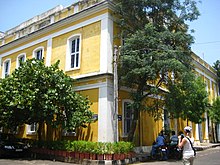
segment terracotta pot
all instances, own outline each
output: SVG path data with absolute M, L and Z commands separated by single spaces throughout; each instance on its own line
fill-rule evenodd
M 113 160 L 120 160 L 120 154 L 114 154 L 113 156 Z
M 75 152 L 75 158 L 78 159 L 80 158 L 80 156 L 79 152 Z
M 90 159 L 92 160 L 96 160 L 96 156 L 98 155 L 91 153 L 90 154 Z
M 84 158 L 86 159 L 90 159 L 90 154 L 88 153 L 84 153 Z
M 102 154 L 97 154 L 97 160 L 104 160 L 104 155 Z
M 85 154 L 84 153 L 80 153 L 80 158 L 81 160 L 85 158 Z
M 112 160 L 113 159 L 113 155 L 111 154 L 105 154 L 104 156 L 105 160 Z
M 71 158 L 75 158 L 75 152 L 74 151 L 70 151 L 69 154 L 69 155 Z

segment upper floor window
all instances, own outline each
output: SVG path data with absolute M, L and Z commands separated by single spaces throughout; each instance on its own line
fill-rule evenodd
M 4 78 L 8 76 L 10 74 L 10 70 L 11 60 L 10 59 L 6 59 L 3 63 L 2 77 Z
M 15 64 L 17 64 L 17 68 L 20 67 L 21 63 L 25 62 L 26 60 L 26 54 L 22 54 L 18 55 L 17 59 L 17 63 Z
M 36 133 L 37 129 L 37 124 L 36 123 L 32 123 L 32 124 L 27 126 L 27 134 L 32 134 Z
M 77 69 L 80 67 L 80 47 L 81 41 L 80 43 L 81 38 L 80 35 L 75 35 L 77 36 L 70 37 L 67 42 L 67 54 L 66 61 L 67 59 L 66 64 L 67 64 L 66 66 L 66 70 Z
M 131 104 L 131 101 L 129 100 L 124 100 L 123 103 L 123 117 L 122 115 L 123 123 L 123 135 L 126 136 L 127 136 L 131 128 L 132 121 L 133 117 L 133 112 Z
M 36 48 L 33 52 L 33 58 L 37 58 L 35 59 L 39 60 L 43 59 L 44 50 L 43 47 L 38 47 L 40 48 Z

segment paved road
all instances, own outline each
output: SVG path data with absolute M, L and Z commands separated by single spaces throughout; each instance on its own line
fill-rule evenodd
M 197 153 L 197 157 L 195 160 L 194 165 L 220 165 L 220 147 L 215 147 L 217 148 L 211 148 Z M 16 159 L 0 159 L 0 165 L 67 165 L 71 164 L 72 165 L 76 165 L 72 163 L 67 163 L 55 161 L 40 160 Z M 167 161 L 160 161 L 148 162 L 136 163 L 132 165 L 182 165 L 182 162 L 180 161 L 169 160 Z
M 39 160 L 31 160 L 25 159 L 27 160 L 23 159 L 0 159 L 0 165 L 68 165 L 71 163 L 66 163 L 57 161 Z M 70 164 L 72 165 L 76 165 L 72 163 Z
M 197 156 L 194 162 L 194 165 L 220 165 L 220 147 L 214 147 L 216 148 L 211 148 L 203 151 L 197 152 Z M 149 162 L 137 163 L 134 165 L 182 165 L 182 161 L 179 161 L 170 160 L 166 161 L 159 161 Z

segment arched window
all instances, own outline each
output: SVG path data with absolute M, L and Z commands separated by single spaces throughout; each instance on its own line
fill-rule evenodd
M 68 39 L 67 44 L 66 62 L 66 70 L 68 70 L 79 69 L 80 67 L 80 52 L 81 48 L 80 50 L 81 44 L 81 36 L 79 35 L 75 35 L 73 36 L 72 36 Z
M 3 63 L 2 76 L 4 78 L 8 76 L 9 76 L 10 72 L 11 59 L 6 59 Z
M 35 49 L 34 48 L 33 54 L 33 58 L 37 58 L 35 59 L 39 60 L 43 59 L 44 52 L 44 48 L 43 47 L 39 47 Z
M 21 63 L 26 61 L 26 54 L 24 53 L 21 54 L 17 56 L 16 66 L 17 68 L 20 67 Z

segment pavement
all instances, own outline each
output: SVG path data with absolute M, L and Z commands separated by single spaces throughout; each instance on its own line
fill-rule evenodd
M 201 143 L 198 145 L 194 146 L 194 148 L 197 149 L 195 150 L 199 152 L 207 149 L 216 147 L 220 146 L 220 143 Z M 149 150 L 144 152 L 142 149 L 140 152 L 136 153 L 137 162 L 138 161 L 142 162 L 146 161 L 148 161 L 152 158 L 150 158 L 150 153 L 149 151 L 151 150 L 147 149 Z
M 198 151 L 201 151 L 207 149 L 216 147 L 220 146 L 220 143 L 199 143 L 201 144 L 193 147 Z

